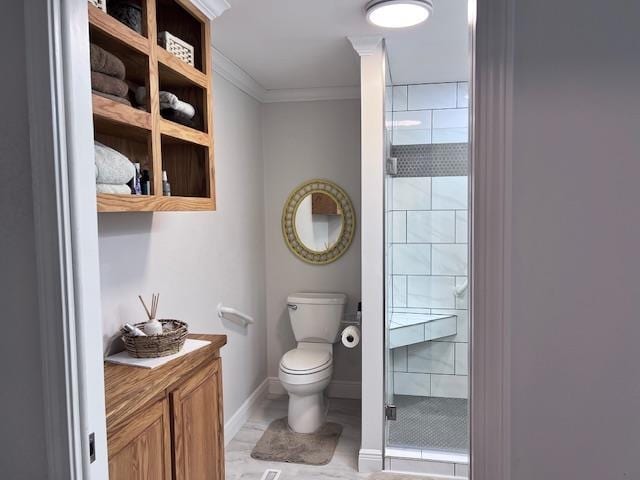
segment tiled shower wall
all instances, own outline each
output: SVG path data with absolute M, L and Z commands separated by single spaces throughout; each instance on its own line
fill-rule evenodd
M 457 143 L 466 143 L 468 139 L 468 82 L 452 82 L 450 83 L 424 84 L 393 87 L 393 145 L 403 145 Z
M 393 311 L 457 314 L 457 335 L 433 341 L 418 343 L 393 350 L 394 394 L 463 398 L 468 397 L 468 314 L 467 289 L 459 297 L 454 290 L 467 282 L 468 268 L 468 184 L 466 175 L 468 130 L 467 82 L 456 83 L 394 86 L 393 144 L 398 145 L 391 154 L 399 158 L 399 175 L 390 181 L 391 263 L 391 303 Z

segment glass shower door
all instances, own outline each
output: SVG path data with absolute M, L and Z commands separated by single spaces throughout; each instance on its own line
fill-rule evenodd
M 399 85 L 393 86 L 388 115 L 388 166 L 385 181 L 385 316 L 386 400 L 388 417 L 395 417 L 386 422 L 386 454 L 418 459 L 433 458 L 450 458 L 452 472 L 456 464 L 468 462 L 468 307 L 467 302 L 468 268 L 468 106 L 467 81 L 435 84 Z

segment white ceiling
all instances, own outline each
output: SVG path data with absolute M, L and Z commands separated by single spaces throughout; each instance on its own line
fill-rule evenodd
M 412 28 L 399 30 L 380 29 L 367 23 L 364 14 L 365 0 L 230 0 L 231 8 L 213 22 L 213 46 L 245 71 L 267 90 L 304 88 L 357 86 L 359 82 L 359 59 L 346 37 L 364 35 L 380 34 L 385 37 L 394 84 L 465 80 L 469 75 L 467 0 L 434 0 L 434 13 L 427 22 Z

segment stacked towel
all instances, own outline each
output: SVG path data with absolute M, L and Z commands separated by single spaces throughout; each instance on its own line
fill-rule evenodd
M 130 195 L 131 193 L 131 188 L 127 185 L 120 185 L 100 184 L 96 184 L 96 192 L 99 193 L 111 194 Z
M 114 55 L 94 44 L 90 44 L 90 57 L 92 90 L 99 94 L 109 95 L 117 97 L 119 103 L 131 105 L 127 98 L 129 89 L 128 85 L 124 80 L 126 75 L 126 71 L 124 63 Z
M 94 146 L 95 152 L 96 191 L 99 193 L 132 194 L 131 189 L 127 184 L 136 175 L 136 169 L 132 162 L 125 156 L 119 152 L 96 141 Z
M 192 127 L 196 126 L 195 118 L 196 110 L 192 105 L 179 99 L 175 94 L 165 91 L 159 91 L 159 97 L 160 111 L 162 116 L 166 119 Z M 145 105 L 147 93 L 145 87 L 140 87 L 135 90 L 135 100 L 138 105 Z

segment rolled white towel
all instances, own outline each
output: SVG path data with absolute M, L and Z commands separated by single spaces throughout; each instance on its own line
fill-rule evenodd
M 99 193 L 110 194 L 131 195 L 131 188 L 127 185 L 119 185 L 96 183 L 96 192 Z
M 189 119 L 192 119 L 195 115 L 195 108 L 190 104 L 181 100 L 173 93 L 165 91 L 159 91 L 159 99 L 160 109 L 172 109 L 180 112 Z M 135 92 L 135 100 L 138 105 L 145 105 L 147 93 L 145 87 L 138 87 Z
M 122 185 L 127 183 L 135 176 L 135 166 L 128 158 L 119 152 L 98 142 L 95 143 L 96 184 L 103 184 Z

